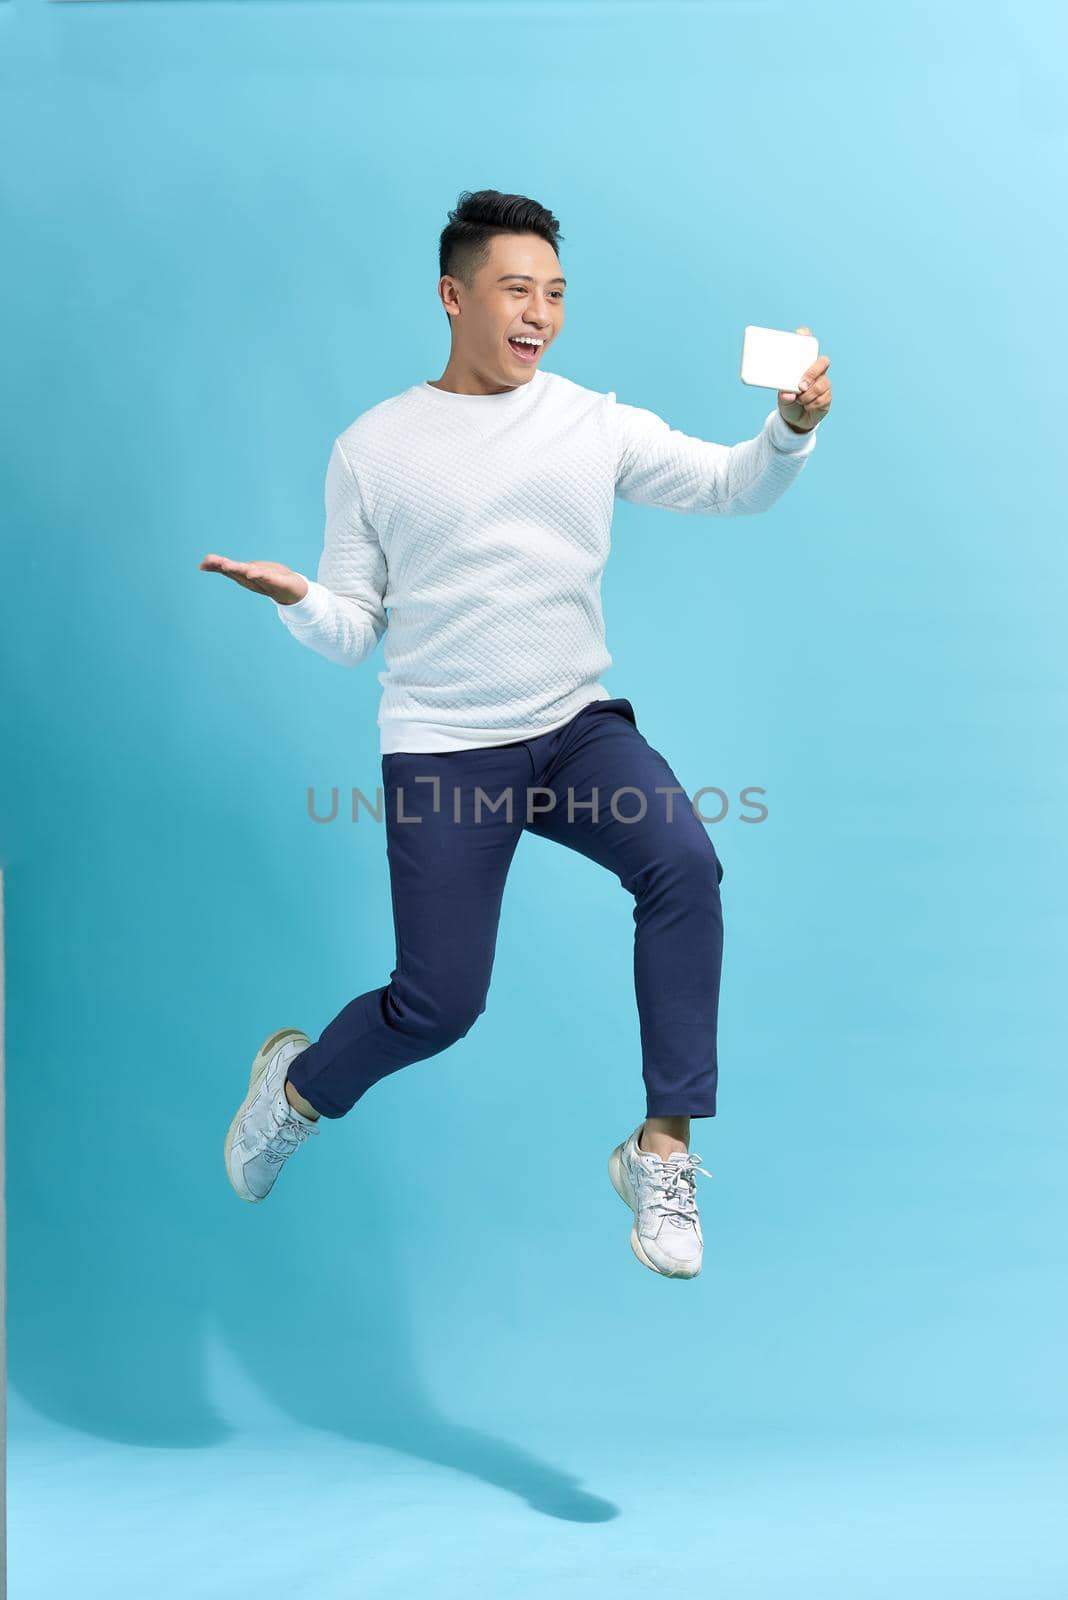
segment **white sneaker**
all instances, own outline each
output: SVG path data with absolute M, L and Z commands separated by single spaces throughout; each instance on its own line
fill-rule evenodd
M 238 1197 L 253 1203 L 263 1200 L 274 1185 L 283 1162 L 311 1135 L 320 1133 L 315 1119 L 307 1118 L 289 1104 L 285 1091 L 286 1074 L 291 1061 L 311 1044 L 307 1034 L 288 1027 L 270 1035 L 261 1046 L 252 1064 L 249 1092 L 232 1121 L 224 1146 L 227 1176 Z
M 609 1172 L 614 1188 L 633 1211 L 636 1219 L 631 1231 L 631 1247 L 642 1264 L 663 1275 L 682 1278 L 693 1278 L 702 1270 L 703 1238 L 696 1202 L 696 1174 L 713 1175 L 699 1165 L 701 1157 L 681 1151 L 673 1153 L 666 1162 L 657 1155 L 640 1149 L 638 1143 L 644 1122 L 609 1156 Z

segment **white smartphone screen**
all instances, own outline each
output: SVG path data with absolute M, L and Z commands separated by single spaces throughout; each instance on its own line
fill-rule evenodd
M 790 332 L 747 324 L 744 330 L 740 375 L 742 383 L 783 391 L 794 391 L 802 375 L 819 354 L 818 339 L 813 335 L 801 335 Z

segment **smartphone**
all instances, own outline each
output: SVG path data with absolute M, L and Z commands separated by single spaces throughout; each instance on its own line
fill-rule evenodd
M 813 335 L 803 335 L 759 326 L 747 325 L 744 330 L 740 375 L 742 383 L 783 391 L 796 391 L 800 379 L 819 353 L 818 339 Z

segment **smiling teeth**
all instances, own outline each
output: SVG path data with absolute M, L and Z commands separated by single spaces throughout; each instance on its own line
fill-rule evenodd
M 519 342 L 536 346 L 542 345 L 545 340 L 532 338 L 527 336 L 512 336 L 512 342 Z

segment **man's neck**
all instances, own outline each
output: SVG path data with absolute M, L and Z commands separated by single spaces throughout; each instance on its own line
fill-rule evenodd
M 439 380 L 428 380 L 431 386 L 451 393 L 470 395 L 490 395 L 510 392 L 518 386 L 513 384 L 502 384 L 480 374 L 469 367 L 451 359 Z

